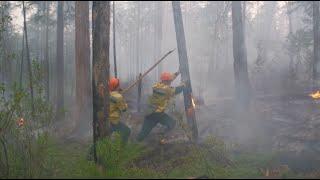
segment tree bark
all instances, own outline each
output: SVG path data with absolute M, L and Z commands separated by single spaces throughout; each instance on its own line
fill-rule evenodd
M 44 1 L 42 1 L 39 5 L 40 10 L 39 11 L 41 18 L 41 22 L 43 22 L 39 27 L 40 31 L 40 35 L 41 34 L 39 39 L 40 43 L 39 42 L 40 48 L 39 46 L 40 53 L 40 57 L 39 61 L 41 62 L 41 68 L 44 68 L 45 62 L 45 44 L 46 24 L 43 20 L 45 16 L 46 8 L 46 2 Z M 45 84 L 45 78 L 42 79 L 43 84 Z
M 27 32 L 26 17 L 26 11 L 24 1 L 23 2 L 23 9 L 24 25 L 24 32 L 26 43 L 26 51 L 28 67 L 29 77 L 29 84 L 31 95 L 32 111 L 32 116 L 34 116 L 34 100 L 33 83 L 32 68 L 31 63 L 29 47 L 28 40 Z
M 320 19 L 319 14 L 319 1 L 313 1 L 313 24 L 314 42 L 314 52 L 313 77 L 313 83 L 315 88 L 319 86 L 320 82 L 318 82 L 320 78 L 320 63 L 319 44 L 320 40 L 319 31 L 319 24 Z
M 293 32 L 292 27 L 292 23 L 291 10 L 292 6 L 291 3 L 293 2 L 288 2 L 290 1 L 286 2 L 287 7 L 287 11 L 288 21 L 289 29 L 288 38 L 291 39 L 292 37 Z M 289 44 L 289 60 L 290 58 L 289 66 L 290 76 L 291 78 L 294 74 L 294 61 L 293 63 L 294 59 L 293 56 L 294 52 L 293 51 L 292 44 Z M 291 42 L 291 41 L 292 40 L 288 41 Z
M 140 72 L 140 25 L 141 27 L 140 22 L 140 1 L 136 2 L 137 4 L 137 27 L 136 34 L 137 32 L 136 37 L 136 65 L 135 74 L 141 73 Z
M 93 64 L 92 78 L 93 100 L 93 109 L 94 135 L 94 141 L 105 136 L 109 135 L 109 123 L 108 119 L 109 111 L 109 92 L 107 82 L 109 79 L 109 70 L 110 66 L 109 61 L 109 51 L 110 21 L 110 2 L 100 1 L 94 1 L 92 8 L 92 23 L 93 27 L 92 31 L 93 41 Z
M 163 13 L 163 2 L 159 1 L 158 0 L 155 4 L 159 6 L 155 8 L 157 13 L 156 12 L 155 30 L 155 34 L 156 38 L 155 43 L 155 59 L 156 59 L 161 55 L 162 49 L 162 31 L 163 17 L 162 19 Z M 158 80 L 158 76 L 159 78 L 162 71 L 162 64 L 160 64 L 158 65 L 157 76 L 156 76 Z
M 75 4 L 75 53 L 76 75 L 76 110 L 74 116 L 76 124 L 75 131 L 87 132 L 83 130 L 89 127 L 89 108 L 90 86 L 90 48 L 89 25 L 89 1 L 76 1 Z
M 25 41 L 24 43 L 25 35 L 23 31 L 22 38 L 22 45 L 21 60 L 20 72 L 19 85 L 20 89 L 22 89 L 23 72 L 24 62 L 24 51 Z
M 113 46 L 114 62 L 114 76 L 117 77 L 117 68 L 116 53 L 116 37 L 115 32 L 116 34 L 115 29 L 115 1 L 113 1 Z
M 232 19 L 233 41 L 233 46 L 234 66 L 235 88 L 236 93 L 235 93 L 237 105 L 239 109 L 241 107 L 245 108 L 249 107 L 250 99 L 249 94 L 251 87 L 250 89 L 250 84 L 248 75 L 247 64 L 247 56 L 246 51 L 244 34 L 243 29 L 243 25 L 241 11 L 241 2 L 239 1 L 232 1 Z
M 48 41 L 49 35 L 48 36 L 49 32 L 49 2 L 47 1 L 45 2 L 46 8 L 46 24 L 45 41 L 45 67 L 46 71 L 45 74 L 45 78 L 46 84 L 45 82 L 46 93 L 46 97 L 47 101 L 49 101 L 50 95 L 49 78 L 49 39 Z
M 56 58 L 57 64 L 57 87 L 56 85 L 57 91 L 57 107 L 58 111 L 62 111 L 64 104 L 64 22 L 63 13 L 64 5 L 64 1 L 58 1 L 57 16 L 57 45 L 56 49 L 57 51 L 56 55 L 57 59 Z M 63 118 L 63 117 L 62 113 L 58 113 L 58 119 Z
M 242 1 L 242 15 L 243 23 L 243 27 L 244 37 L 246 33 L 245 26 L 246 28 L 246 1 Z
M 187 120 L 190 128 L 191 128 L 192 132 L 192 140 L 196 141 L 198 137 L 198 132 L 195 114 L 193 105 L 192 104 L 192 90 L 190 76 L 189 72 L 188 61 L 186 45 L 182 16 L 180 5 L 180 1 L 172 1 L 172 5 L 174 18 L 175 29 L 177 42 L 179 58 L 181 77 L 182 81 L 186 82 L 186 87 L 183 91 L 185 108 Z

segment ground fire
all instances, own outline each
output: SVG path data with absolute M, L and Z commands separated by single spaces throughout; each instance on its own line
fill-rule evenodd
M 319 99 L 320 97 L 320 91 L 315 91 L 317 92 L 311 93 L 308 95 L 314 99 Z

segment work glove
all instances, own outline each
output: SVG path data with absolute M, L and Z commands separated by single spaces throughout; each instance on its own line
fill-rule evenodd
M 178 71 L 174 73 L 173 74 L 172 81 L 176 79 L 176 77 L 181 73 Z
M 184 87 L 185 89 L 187 86 L 188 81 L 182 81 L 180 85 Z

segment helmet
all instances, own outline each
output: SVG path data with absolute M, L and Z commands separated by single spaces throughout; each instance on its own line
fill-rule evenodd
M 112 91 L 114 90 L 119 86 L 120 82 L 118 78 L 114 78 L 114 77 L 110 79 L 109 84 L 109 90 Z
M 162 73 L 161 74 L 160 80 L 161 79 L 163 81 L 171 81 L 173 78 L 172 74 L 168 72 L 164 72 Z

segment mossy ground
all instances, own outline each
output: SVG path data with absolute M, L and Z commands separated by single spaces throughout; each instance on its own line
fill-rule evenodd
M 162 147 L 158 146 L 149 147 L 141 144 L 133 144 L 129 143 L 126 147 L 124 147 L 108 140 L 101 142 L 98 146 L 99 155 L 105 156 L 101 161 L 102 166 L 98 166 L 92 161 L 87 160 L 90 145 L 77 143 L 59 143 L 54 140 L 50 140 L 45 149 L 42 153 L 46 155 L 34 178 L 147 178 L 179 178 L 200 177 L 202 176 L 210 178 L 260 178 L 264 176 L 260 169 L 270 166 L 274 158 L 275 154 L 244 153 L 240 153 L 236 155 L 227 155 L 233 161 L 233 166 L 218 159 L 216 155 L 211 156 L 209 150 L 203 147 L 191 145 L 188 143 L 167 144 Z M 298 177 L 294 174 L 286 173 L 281 176 L 282 178 L 291 177 Z M 12 175 L 11 177 L 20 177 Z

